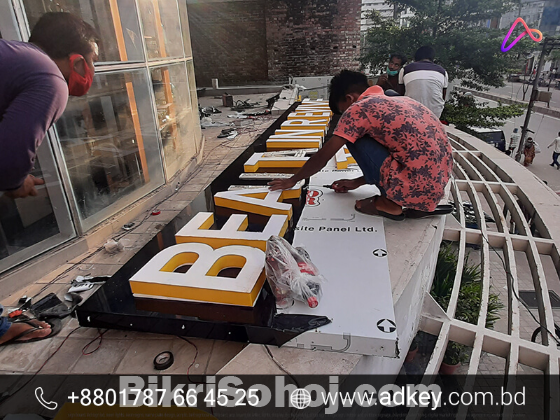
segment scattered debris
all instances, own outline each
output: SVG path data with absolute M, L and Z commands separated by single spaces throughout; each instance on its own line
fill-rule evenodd
M 280 98 L 280 93 L 279 93 L 274 96 L 268 99 L 266 99 L 268 110 L 272 109 L 276 101 L 278 101 Z
M 201 127 L 203 128 L 212 127 L 227 126 L 230 124 L 222 122 L 217 122 L 213 121 L 211 117 L 203 117 L 201 120 Z
M 250 103 L 249 100 L 244 101 L 238 100 L 240 101 L 235 101 L 235 105 L 230 109 L 233 111 L 243 111 L 243 110 L 255 108 L 256 106 L 260 106 L 258 102 L 254 103 Z
M 235 129 L 236 128 L 230 128 L 226 129 L 223 129 L 219 135 L 216 137 L 220 138 L 224 138 L 228 137 L 234 133 L 234 131 L 236 135 L 237 133 Z
M 131 223 L 128 223 L 123 226 L 123 230 L 129 231 L 130 230 L 134 227 L 135 223 L 133 222 L 129 222 Z
M 124 248 L 124 244 L 120 241 L 116 242 L 114 239 L 110 239 L 105 243 L 104 247 L 105 251 L 111 254 L 115 254 L 122 251 Z
M 225 92 L 222 96 L 222 103 L 224 107 L 230 107 L 230 108 L 234 106 L 234 101 L 233 96 L 226 93 Z
M 153 362 L 155 371 L 156 370 L 165 370 L 169 368 L 174 362 L 174 357 L 172 352 L 170 351 L 165 351 L 160 353 L 155 357 Z

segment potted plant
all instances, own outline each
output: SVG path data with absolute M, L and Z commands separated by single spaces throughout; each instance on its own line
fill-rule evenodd
M 442 363 L 439 370 L 439 374 L 451 375 L 457 370 L 460 365 L 468 360 L 468 355 L 466 346 L 453 342 L 449 342 L 446 349 Z
M 406 357 L 405 358 L 405 363 L 409 363 L 413 361 L 414 358 L 418 351 L 418 343 L 416 337 L 412 340 L 412 341 Z

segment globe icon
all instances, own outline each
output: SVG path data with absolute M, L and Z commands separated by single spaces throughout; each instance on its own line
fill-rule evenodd
M 290 401 L 292 406 L 298 409 L 304 409 L 310 406 L 311 402 L 311 396 L 310 392 L 305 389 L 295 389 L 290 396 Z

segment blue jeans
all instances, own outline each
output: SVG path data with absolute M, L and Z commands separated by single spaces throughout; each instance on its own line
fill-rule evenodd
M 380 190 L 382 195 L 385 196 L 386 194 L 385 190 L 380 185 L 380 169 L 385 160 L 390 155 L 387 149 L 375 140 L 369 136 L 365 136 L 354 142 L 356 143 L 346 142 L 346 145 L 358 165 L 362 171 L 365 179 L 368 184 L 375 184 Z
M 6 317 L 0 317 L 0 337 L 1 337 L 7 332 L 11 325 L 11 324 Z M 4 309 L 2 305 L 0 305 L 0 316 L 3 312 L 3 308 Z

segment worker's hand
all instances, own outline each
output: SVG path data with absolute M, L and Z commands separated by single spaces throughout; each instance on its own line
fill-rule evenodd
M 24 198 L 30 196 L 37 196 L 37 191 L 35 186 L 40 185 L 44 185 L 45 181 L 42 179 L 37 178 L 30 174 L 25 178 L 25 179 L 21 187 L 15 190 L 4 192 L 6 196 L 14 199 L 19 198 Z
M 351 190 L 353 190 L 357 188 L 362 184 L 358 183 L 356 179 L 351 180 L 347 179 L 343 179 L 341 180 L 335 181 L 332 185 L 333 190 L 338 193 L 345 193 Z
M 386 74 L 382 74 L 384 75 L 379 76 L 377 83 L 378 86 L 384 86 L 388 81 L 388 76 Z
M 271 191 L 280 190 L 286 190 L 294 187 L 297 181 L 293 181 L 292 178 L 288 178 L 290 179 L 276 179 L 268 183 L 269 188 Z

